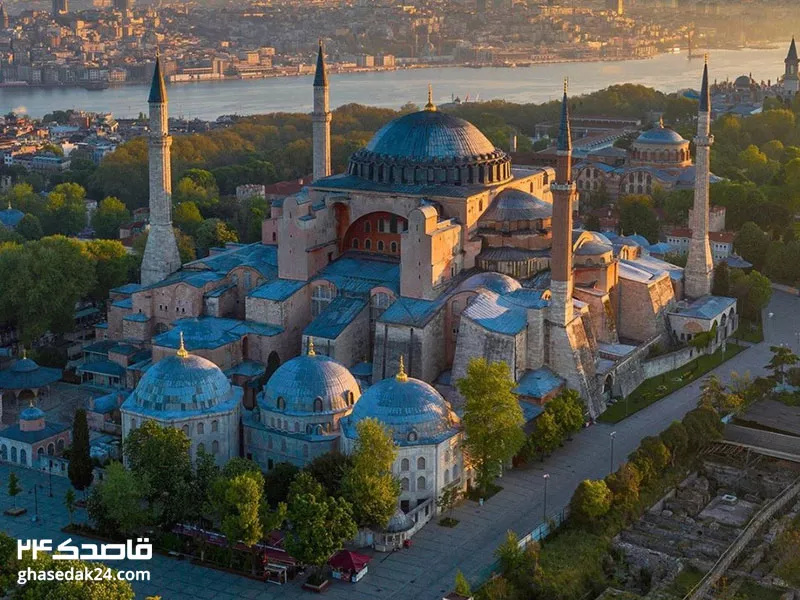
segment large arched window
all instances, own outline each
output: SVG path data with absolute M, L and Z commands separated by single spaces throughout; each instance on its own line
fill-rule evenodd
M 384 251 L 385 246 L 383 241 L 381 240 L 380 239 L 377 243 L 377 250 L 380 251 Z
M 404 457 L 401 461 L 401 471 L 408 471 L 410 467 L 409 459 L 405 458 Z
M 8 450 L 7 445 L 4 444 L 0 445 L 0 459 L 6 461 L 4 460 L 8 460 Z
M 189 435 L 189 428 L 188 424 L 184 424 L 182 428 L 183 433 L 188 437 Z
M 364 248 L 367 250 L 371 250 L 371 241 L 370 239 L 366 239 L 364 243 Z
M 314 399 L 313 404 L 313 412 L 322 412 L 323 410 L 323 401 L 321 397 L 318 397 Z
M 401 491 L 409 491 L 410 483 L 409 485 L 409 480 L 408 478 L 405 478 L 401 479 Z
M 20 464 L 28 466 L 27 465 L 27 454 L 25 449 L 21 449 L 20 452 Z
M 219 442 L 215 439 L 212 443 L 212 454 L 216 455 L 217 454 L 219 453 Z
M 204 434 L 204 424 L 203 422 L 199 422 L 198 424 L 197 422 L 197 433 L 201 435 Z
M 458 476 L 459 471 L 459 467 L 458 464 L 455 464 L 452 469 L 452 476 L 453 480 L 456 480 Z
M 211 423 L 211 432 L 214 433 L 218 432 L 218 428 L 219 424 L 217 420 L 213 420 Z
M 426 468 L 426 461 L 424 457 L 419 457 L 417 460 L 417 469 L 420 470 L 425 470 Z
M 12 446 L 10 455 L 11 457 L 11 462 L 16 463 L 17 461 L 17 448 Z
M 421 476 L 417 478 L 417 491 L 425 491 L 426 487 L 426 478 Z
M 199 443 L 197 447 L 197 451 L 198 453 L 202 453 L 205 452 L 205 448 L 203 442 Z
M 354 249 L 358 249 L 359 247 L 359 239 L 357 238 L 353 238 L 351 243 L 351 247 Z

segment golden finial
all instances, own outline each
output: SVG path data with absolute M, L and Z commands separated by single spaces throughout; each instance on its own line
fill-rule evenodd
M 398 372 L 396 376 L 396 380 L 401 382 L 405 382 L 409 379 L 405 371 L 404 364 L 404 359 L 403 355 L 400 355 L 399 360 L 399 368 Z
M 659 118 L 659 126 L 660 128 L 664 128 L 664 126 L 663 115 L 660 115 Z
M 563 84 L 563 89 L 565 96 L 568 92 L 568 77 L 564 77 Z
M 708 52 L 704 53 L 704 64 L 707 65 L 708 65 Z
M 427 111 L 436 111 L 437 109 L 433 101 L 432 85 L 428 83 L 428 93 L 427 102 L 424 108 Z
M 180 337 L 180 345 L 176 355 L 180 358 L 187 358 L 189 355 L 185 347 L 184 340 L 184 336 L 182 330 L 179 335 Z
M 27 351 L 25 347 L 24 346 L 22 350 L 23 360 L 27 359 Z
M 314 345 L 313 337 L 309 337 L 308 340 L 308 344 L 307 355 L 312 357 L 316 355 Z

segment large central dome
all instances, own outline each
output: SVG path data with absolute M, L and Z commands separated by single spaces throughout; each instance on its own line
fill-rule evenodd
M 390 122 L 378 131 L 366 147 L 366 150 L 377 154 L 420 161 L 431 161 L 437 159 L 448 159 L 471 158 L 476 156 L 495 152 L 495 147 L 475 126 L 464 120 L 448 114 L 437 111 L 424 110 L 403 116 Z
M 457 185 L 492 185 L 511 180 L 511 166 L 509 157 L 502 151 L 496 148 L 475 126 L 464 120 L 438 111 L 430 102 L 425 110 L 405 115 L 392 121 L 379 130 L 365 148 L 354 153 L 351 157 L 348 174 L 377 183 L 402 184 Z

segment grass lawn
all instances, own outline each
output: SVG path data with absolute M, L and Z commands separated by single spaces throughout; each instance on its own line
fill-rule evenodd
M 729 342 L 724 357 L 721 349 L 710 355 L 702 355 L 684 366 L 656 377 L 644 381 L 627 399 L 619 400 L 598 417 L 601 422 L 616 423 L 696 380 L 745 349 L 744 347 Z
M 456 519 L 450 517 L 446 517 L 439 520 L 438 523 L 441 526 L 451 528 L 456 526 L 460 521 Z
M 701 581 L 705 573 L 691 566 L 686 566 L 678 575 L 666 591 L 672 595 L 682 598 L 696 585 Z
M 763 341 L 763 329 L 761 323 L 755 323 L 742 317 L 740 320 L 739 326 L 733 337 L 736 339 L 752 343 L 759 343 Z
M 762 586 L 750 580 L 748 580 L 743 583 L 738 592 L 737 596 L 745 600 L 780 600 L 782 593 L 776 589 Z

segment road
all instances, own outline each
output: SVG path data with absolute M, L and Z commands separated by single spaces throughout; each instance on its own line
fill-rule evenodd
M 544 495 L 544 473 L 548 473 L 548 513 L 553 514 L 566 506 L 579 482 L 588 478 L 601 478 L 608 474 L 612 464 L 610 432 L 616 431 L 613 461 L 615 469 L 636 448 L 643 437 L 657 434 L 696 406 L 701 381 L 696 381 L 615 425 L 599 423 L 583 431 L 542 463 L 509 472 L 499 481 L 504 489 L 482 506 L 469 501 L 456 508 L 452 516 L 461 522 L 452 529 L 429 524 L 414 537 L 412 548 L 386 555 L 376 554 L 366 577 L 356 585 L 335 582 L 325 596 L 339 600 L 400 599 L 438 600 L 451 589 L 458 568 L 469 578 L 475 578 L 494 562 L 493 552 L 509 529 L 523 536 L 542 522 Z M 151 582 L 133 584 L 139 598 L 158 593 L 165 600 L 204 598 L 220 600 L 239 598 L 308 598 L 297 584 L 277 587 L 160 556 L 156 556 L 145 565 L 151 572 Z M 749 348 L 713 371 L 724 381 L 729 381 L 731 371 L 760 375 L 769 360 L 769 345 L 785 343 L 797 349 L 800 327 L 800 298 L 776 291 L 766 312 L 774 315 L 765 319 L 767 341 Z M 33 511 L 33 496 L 28 491 L 35 478 L 43 487 L 39 494 L 40 524 L 0 515 L 0 528 L 15 537 L 65 539 L 59 529 L 68 522 L 62 499 L 69 483 L 54 476 L 54 498 L 47 496 L 47 476 L 25 471 L 20 474 L 26 491 L 19 502 Z M 9 468 L 3 464 L 0 468 L 0 506 L 10 506 L 5 483 Z M 113 566 L 141 569 L 142 564 L 128 565 L 121 563 Z

